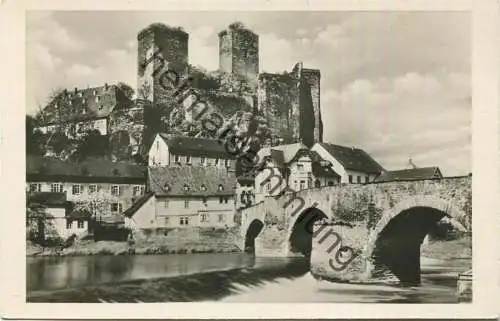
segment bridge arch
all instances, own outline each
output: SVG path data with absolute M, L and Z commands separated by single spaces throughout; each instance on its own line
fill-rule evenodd
M 244 251 L 247 252 L 255 253 L 255 240 L 257 237 L 261 232 L 264 226 L 264 224 L 261 220 L 257 219 L 253 219 L 246 229 L 245 237 L 244 242 Z
M 291 224 L 288 233 L 289 237 L 290 251 L 294 253 L 300 253 L 306 257 L 310 257 L 312 250 L 313 228 L 314 223 L 320 220 L 328 218 L 324 211 L 313 206 L 303 210 Z
M 442 199 L 432 196 L 411 197 L 404 200 L 385 212 L 371 233 L 364 252 L 364 257 L 372 262 L 375 274 L 380 271 L 379 267 L 383 267 L 397 277 L 402 283 L 415 284 L 420 284 L 420 247 L 425 237 L 436 223 L 445 217 L 451 218 L 456 226 L 462 230 L 466 228 L 459 223 L 465 214 L 454 205 Z

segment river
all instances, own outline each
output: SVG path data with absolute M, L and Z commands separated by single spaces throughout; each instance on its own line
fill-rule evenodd
M 456 291 L 456 275 L 470 268 L 470 260 L 441 260 L 422 258 L 422 284 L 417 287 L 401 287 L 396 280 L 380 280 L 362 284 L 333 283 L 314 279 L 308 271 L 307 261 L 298 259 L 258 258 L 242 253 L 221 254 L 159 255 L 58 257 L 27 257 L 27 292 L 29 301 L 38 302 L 145 302 L 172 301 L 213 301 L 242 302 L 351 302 L 453 303 L 457 302 Z M 144 293 L 144 287 L 152 289 Z

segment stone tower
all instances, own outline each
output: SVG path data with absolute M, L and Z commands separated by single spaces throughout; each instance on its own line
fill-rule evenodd
M 169 79 L 161 75 L 166 75 L 172 78 L 172 75 L 164 74 L 164 70 L 173 70 L 179 78 L 179 82 L 186 75 L 188 64 L 188 43 L 189 35 L 180 28 L 167 26 L 159 23 L 155 23 L 140 31 L 137 37 L 138 41 L 138 71 L 137 98 L 147 100 L 156 105 L 160 105 L 168 102 L 171 98 L 172 92 Z
M 220 71 L 237 75 L 245 78 L 252 84 L 256 84 L 259 73 L 259 36 L 246 28 L 240 23 L 232 23 L 227 29 L 220 32 L 219 35 L 219 67 Z

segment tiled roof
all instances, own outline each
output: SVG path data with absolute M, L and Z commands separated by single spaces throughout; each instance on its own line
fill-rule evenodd
M 328 143 L 317 143 L 321 146 L 329 153 L 338 161 L 339 161 L 344 168 L 348 170 L 357 171 L 367 173 L 381 173 L 383 169 L 370 155 L 363 150 L 358 148 L 341 146 Z
M 98 119 L 108 117 L 114 109 L 127 108 L 134 104 L 123 92 L 117 85 L 105 85 L 97 87 L 63 91 L 56 96 L 43 110 L 43 118 L 40 125 L 49 125 L 61 122 L 71 122 Z
M 135 214 L 137 210 L 141 208 L 154 194 L 155 193 L 149 192 L 148 192 L 135 201 L 133 204 L 131 204 L 133 205 L 123 212 L 123 215 L 130 218 L 131 217 Z
M 149 177 L 148 181 L 150 189 L 156 196 L 182 196 L 186 195 L 195 196 L 222 195 L 234 195 L 236 187 L 236 177 L 235 172 L 231 172 L 224 169 L 215 167 L 193 166 L 180 166 L 178 167 L 167 166 L 163 167 L 149 167 Z M 222 190 L 218 187 L 221 186 Z
M 196 157 L 203 156 L 212 158 L 229 159 L 235 159 L 236 157 L 227 152 L 224 144 L 214 139 L 169 135 L 161 132 L 160 135 L 168 146 L 170 151 L 174 154 L 182 156 L 189 156 Z
M 67 181 L 76 182 L 80 181 L 105 182 L 117 182 L 131 180 L 136 182 L 145 184 L 146 178 L 146 167 L 134 164 L 121 162 L 113 162 L 101 159 L 92 159 L 77 163 L 70 162 L 48 157 L 28 156 L 26 160 L 26 169 L 27 181 L 42 181 L 53 178 L 62 181 Z
M 425 168 L 403 169 L 404 170 L 389 171 L 385 172 L 376 179 L 375 182 L 398 181 L 414 180 L 437 179 L 443 177 L 439 168 L 437 167 L 427 167 Z
M 318 162 L 312 162 L 312 172 L 314 176 L 319 177 L 338 178 L 340 178 L 340 175 L 334 171 L 331 167 L 323 166 Z

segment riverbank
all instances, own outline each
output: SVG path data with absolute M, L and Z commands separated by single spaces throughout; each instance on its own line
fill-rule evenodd
M 426 244 L 422 244 L 421 249 L 421 256 L 430 258 L 443 260 L 456 259 L 472 259 L 472 238 L 469 236 L 454 240 L 444 241 L 430 241 Z

